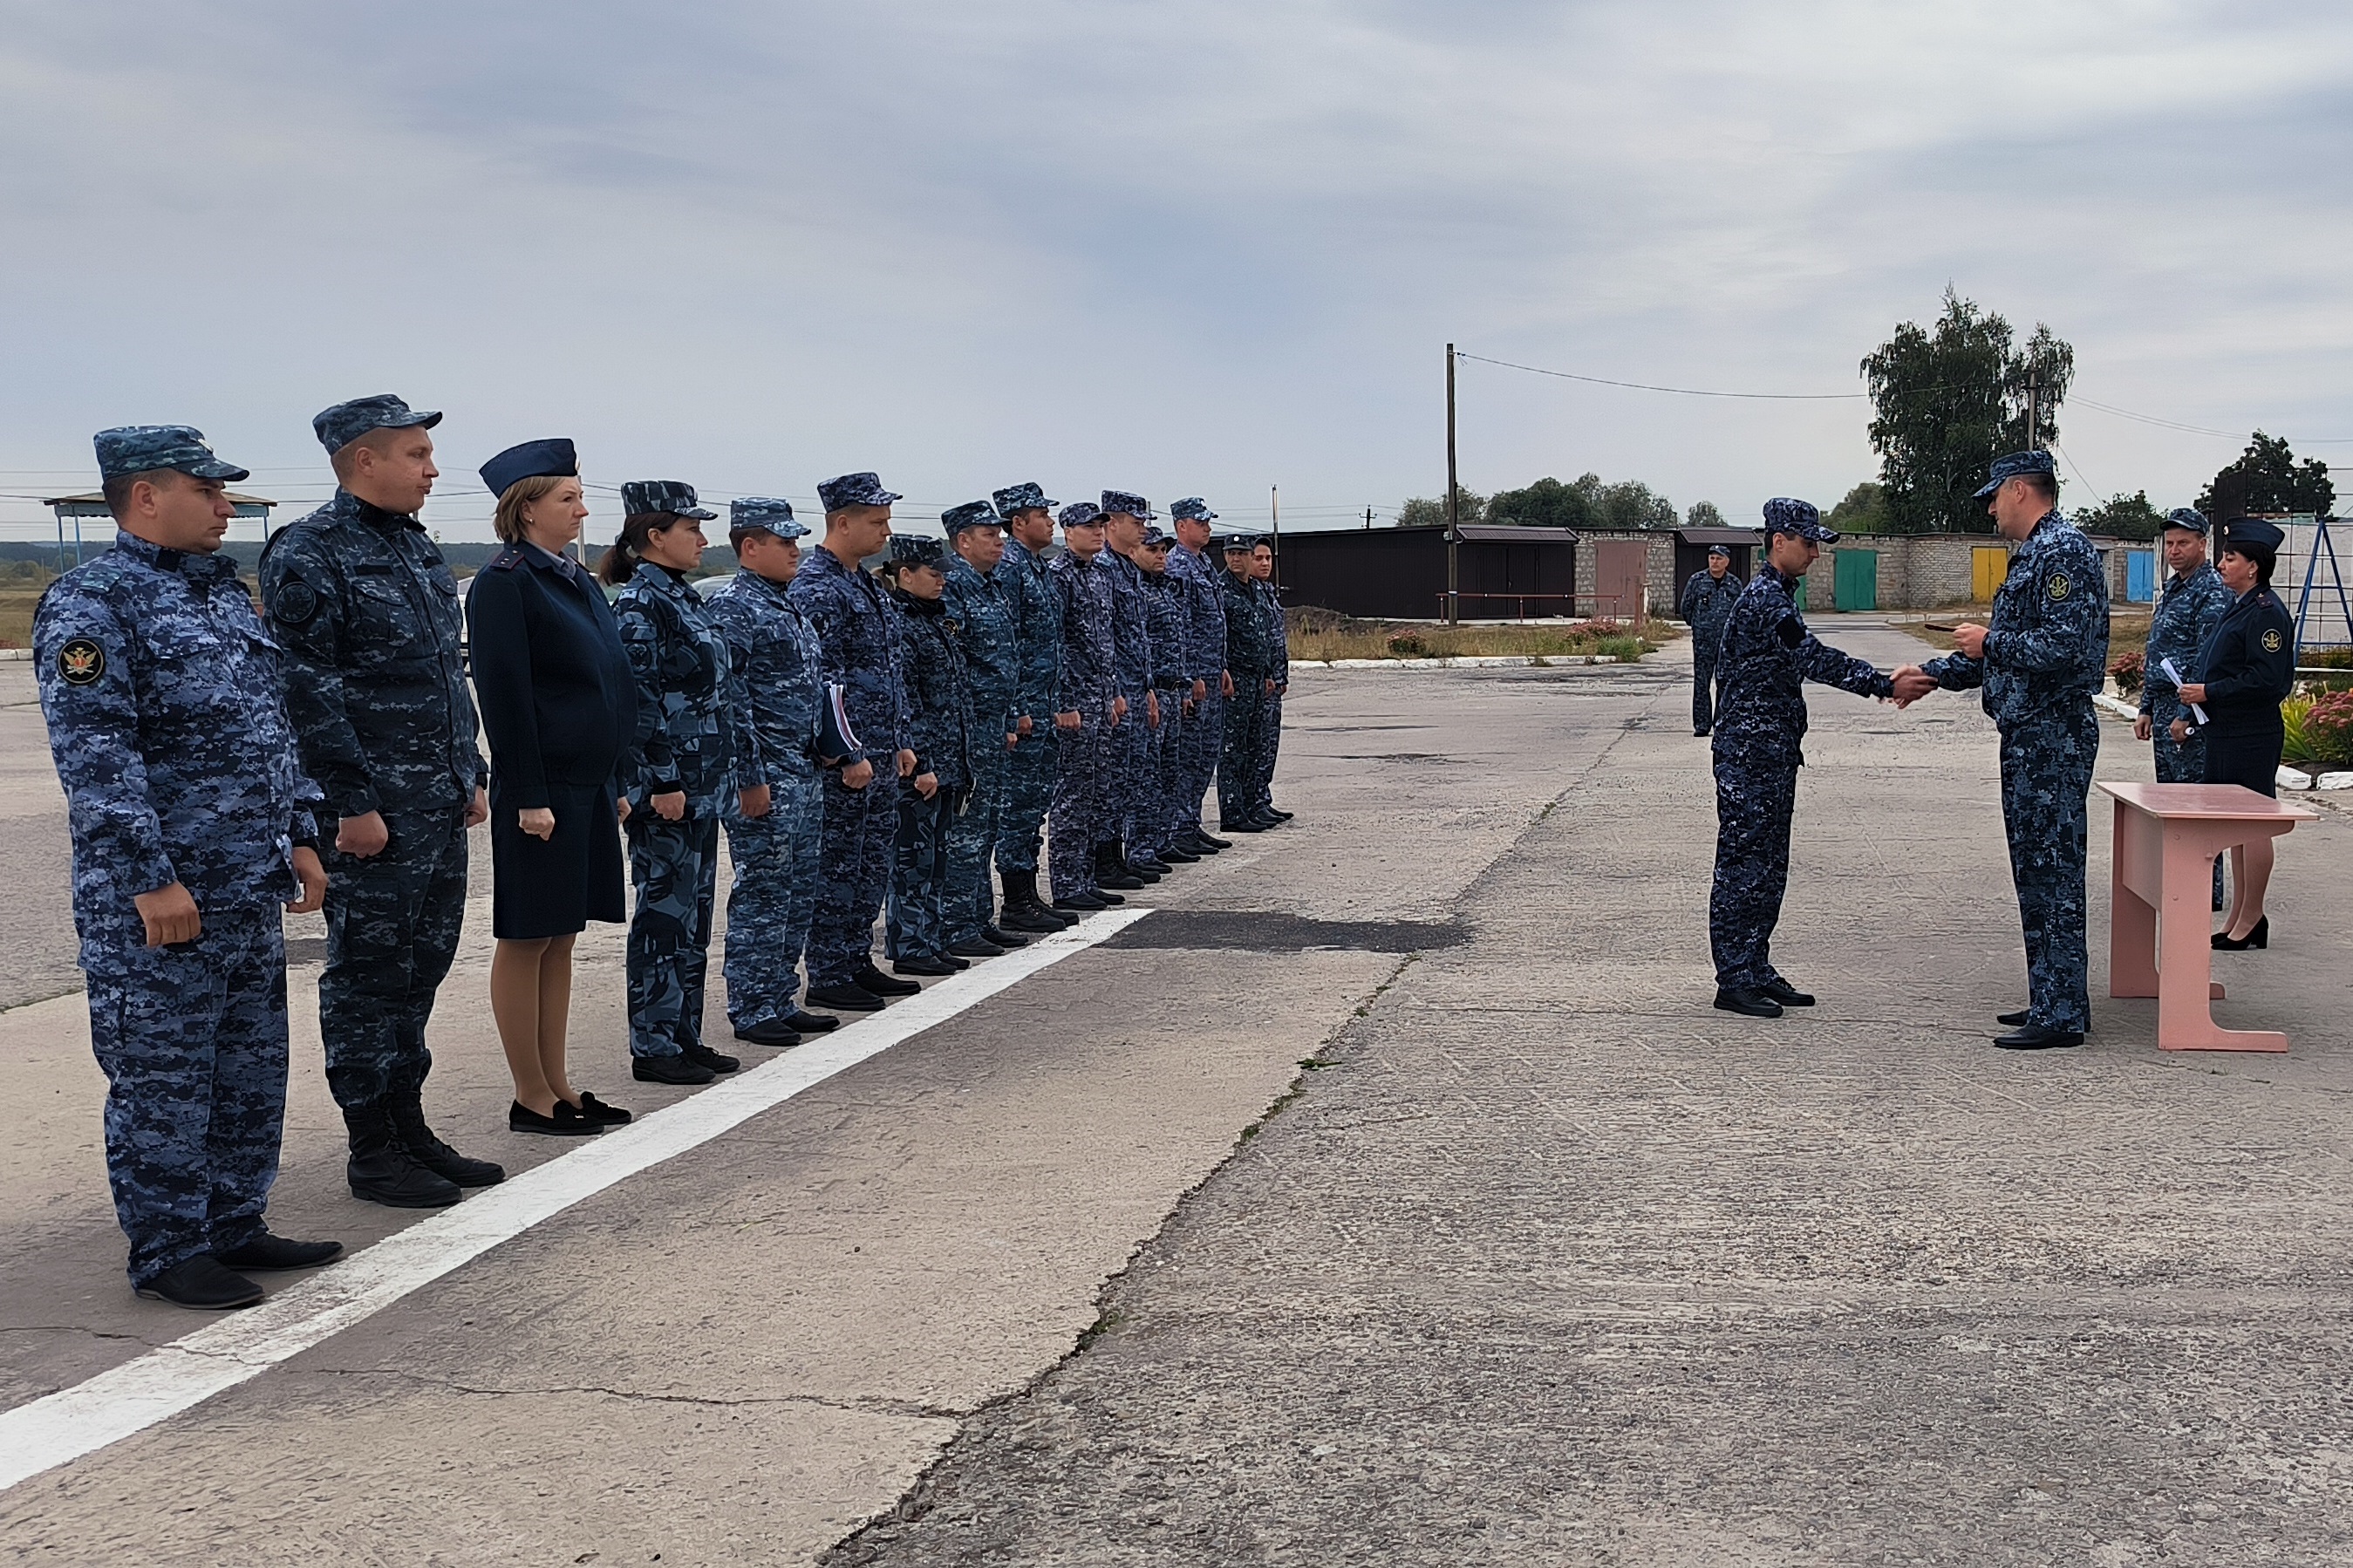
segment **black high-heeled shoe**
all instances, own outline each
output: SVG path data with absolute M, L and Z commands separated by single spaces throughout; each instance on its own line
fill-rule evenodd
M 2269 923 L 2268 914 L 2260 918 L 2245 938 L 2232 939 L 2226 931 L 2214 932 L 2210 942 L 2212 949 L 2222 951 L 2242 951 L 2251 948 L 2268 950 Z

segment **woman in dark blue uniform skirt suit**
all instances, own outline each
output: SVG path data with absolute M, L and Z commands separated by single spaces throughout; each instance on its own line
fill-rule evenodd
M 516 1088 L 510 1129 L 547 1134 L 591 1134 L 630 1115 L 572 1088 L 565 1067 L 574 941 L 589 920 L 618 923 L 627 919 L 618 823 L 628 808 L 617 800 L 617 778 L 637 726 L 638 693 L 612 610 L 592 574 L 565 555 L 586 516 L 572 442 L 548 439 L 510 448 L 480 470 L 498 501 L 495 528 L 507 547 L 471 580 L 468 598 L 472 671 L 491 757 L 491 831 L 494 878 L 492 1007 Z
M 2270 522 L 2241 518 L 2224 524 L 2216 570 L 2236 598 L 2210 636 L 2196 661 L 2196 679 L 2179 688 L 2182 704 L 2204 709 L 2203 724 L 2188 711 L 2172 725 L 2178 742 L 2194 726 L 2202 728 L 2205 743 L 2204 783 L 2235 784 L 2274 797 L 2284 738 L 2280 704 L 2293 691 L 2295 636 L 2292 619 L 2269 585 L 2284 533 Z M 2265 838 L 2232 849 L 2234 900 L 2228 927 L 2212 937 L 2213 947 L 2232 951 L 2268 946 L 2269 925 L 2263 903 L 2274 860 L 2273 840 Z

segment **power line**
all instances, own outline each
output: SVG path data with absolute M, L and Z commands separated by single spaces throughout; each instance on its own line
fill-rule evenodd
M 1627 382 L 1530 366 L 1457 351 L 1455 357 L 1546 376 L 1613 387 L 1683 395 L 1750 400 L 1799 401 L 1855 400 L 1868 396 L 1866 393 L 1811 394 L 1761 393 L 1696 389 Z

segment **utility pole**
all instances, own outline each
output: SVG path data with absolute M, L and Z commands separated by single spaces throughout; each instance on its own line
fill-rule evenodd
M 2039 364 L 2030 364 L 2028 380 L 2027 430 L 2026 449 L 2038 450 L 2042 448 L 2039 415 Z
M 1456 438 L 1455 345 L 1450 342 L 1446 346 L 1445 372 L 1447 489 L 1445 500 L 1447 574 L 1446 624 L 1453 625 L 1459 622 L 1459 566 L 1458 556 L 1459 525 L 1459 483 Z
M 1366 510 L 1365 516 L 1365 529 L 1369 531 L 1372 527 L 1375 509 L 1369 505 Z
M 1271 486 L 1271 552 L 1272 559 L 1272 571 L 1271 581 L 1279 604 L 1282 583 L 1280 542 L 1279 501 L 1279 486 Z

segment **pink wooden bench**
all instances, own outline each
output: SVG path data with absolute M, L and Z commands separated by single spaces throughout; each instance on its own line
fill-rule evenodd
M 2158 1045 L 2165 1050 L 2287 1051 L 2287 1038 L 2279 1032 L 2222 1029 L 2212 1020 L 2210 1001 L 2223 997 L 2223 988 L 2211 981 L 2211 861 L 2229 847 L 2284 835 L 2316 813 L 2231 784 L 2102 783 L 2096 787 L 2115 798 L 2112 875 L 2111 996 L 2158 998 Z

